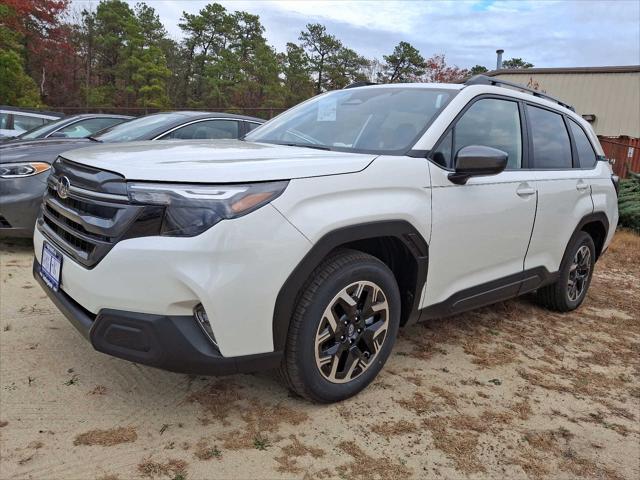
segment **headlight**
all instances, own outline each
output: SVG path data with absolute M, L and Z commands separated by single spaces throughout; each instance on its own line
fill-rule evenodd
M 0 164 L 0 178 L 15 178 L 32 176 L 48 170 L 50 169 L 50 164 L 43 162 L 24 162 L 20 163 L 10 163 Z
M 156 205 L 165 207 L 160 234 L 166 236 L 193 236 L 198 235 L 222 220 L 234 218 L 247 214 L 265 205 L 280 195 L 287 186 L 288 181 L 280 181 L 250 184 L 222 185 L 212 185 L 158 184 L 133 182 L 127 184 L 128 195 L 132 203 L 146 205 Z

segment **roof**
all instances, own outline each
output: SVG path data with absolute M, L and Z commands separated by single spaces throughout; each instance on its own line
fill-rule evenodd
M 15 107 L 13 106 L 0 105 L 0 110 L 3 110 L 17 112 L 31 113 L 43 115 L 56 117 L 57 118 L 61 118 L 65 116 L 65 114 L 61 112 L 48 111 L 32 108 Z
M 167 111 L 165 112 L 157 112 L 164 114 L 178 114 L 186 116 L 201 118 L 207 118 L 215 116 L 217 118 L 227 118 L 231 119 L 252 121 L 264 123 L 266 121 L 260 118 L 249 116 L 230 113 L 220 112 L 198 111 Z
M 389 83 L 383 84 L 373 83 L 365 85 L 359 86 L 349 86 L 349 88 L 356 89 L 361 88 L 365 88 L 369 89 L 374 88 L 430 88 L 442 90 L 461 90 L 465 86 L 460 84 L 446 83 L 426 83 L 415 82 L 411 83 Z
M 494 76 L 500 74 L 564 74 L 578 74 L 611 73 L 636 73 L 640 72 L 640 65 L 629 65 L 627 66 L 611 66 L 589 67 L 569 67 L 547 68 L 508 69 L 493 70 L 483 74 L 487 76 Z

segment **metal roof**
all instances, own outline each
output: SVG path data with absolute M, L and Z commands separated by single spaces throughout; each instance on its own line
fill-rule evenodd
M 492 70 L 483 74 L 487 76 L 494 76 L 500 74 L 543 74 L 555 74 L 553 73 L 562 74 L 573 73 L 577 74 L 586 73 L 631 73 L 640 72 L 640 65 L 630 65 L 626 66 L 610 66 L 588 67 L 574 67 L 542 68 L 512 69 L 508 69 Z

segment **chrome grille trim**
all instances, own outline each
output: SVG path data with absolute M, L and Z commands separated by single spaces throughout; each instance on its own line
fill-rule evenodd
M 131 237 L 153 235 L 159 232 L 162 217 L 158 211 L 145 206 L 130 204 L 126 195 L 111 192 L 126 192 L 126 181 L 122 176 L 58 158 L 53 165 L 53 171 L 47 182 L 47 187 L 37 225 L 46 238 L 81 265 L 89 269 L 97 265 L 118 241 Z M 64 198 L 57 193 L 58 179 L 63 175 L 72 180 Z M 106 188 L 108 192 L 97 191 L 98 188 Z

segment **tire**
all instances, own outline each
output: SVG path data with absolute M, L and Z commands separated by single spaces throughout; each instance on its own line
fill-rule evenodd
M 536 294 L 537 302 L 548 309 L 560 312 L 567 312 L 576 309 L 585 299 L 592 277 L 595 263 L 596 253 L 595 245 L 591 236 L 585 232 L 581 231 L 572 239 L 565 252 L 557 281 L 538 290 Z M 580 255 L 588 251 L 588 260 Z M 576 261 L 582 262 L 577 266 Z M 578 275 L 580 279 L 574 276 Z M 588 271 L 584 270 L 588 267 Z M 570 284 L 570 276 L 572 279 Z
M 355 395 L 367 386 L 379 373 L 391 352 L 399 329 L 401 304 L 399 291 L 394 275 L 386 265 L 373 256 L 355 250 L 341 250 L 327 258 L 316 268 L 303 287 L 297 301 L 289 329 L 281 371 L 283 378 L 293 392 L 311 401 L 322 403 L 330 403 L 340 401 Z

